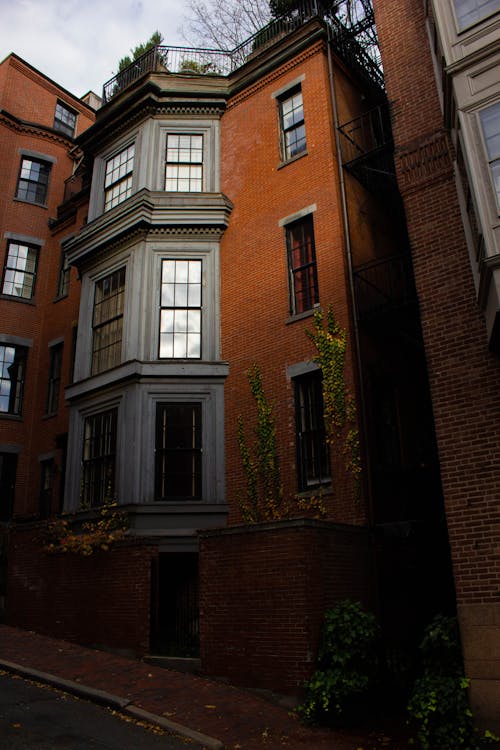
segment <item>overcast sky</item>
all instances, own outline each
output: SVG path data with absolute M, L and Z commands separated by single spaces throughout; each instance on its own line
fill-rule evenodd
M 0 0 L 0 61 L 13 52 L 78 97 L 92 90 L 100 95 L 103 84 L 116 73 L 118 59 L 130 53 L 131 48 L 146 41 L 157 28 L 164 36 L 164 44 L 188 46 L 181 36 L 180 29 L 186 12 L 183 0 Z

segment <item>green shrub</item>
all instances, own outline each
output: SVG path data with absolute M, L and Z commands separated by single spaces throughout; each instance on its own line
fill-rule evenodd
M 346 600 L 327 611 L 325 615 L 318 657 L 318 668 L 306 685 L 306 697 L 298 712 L 302 719 L 308 723 L 333 724 L 348 723 L 360 701 L 365 698 L 377 672 L 377 647 L 379 636 L 379 628 L 374 616 L 364 611 L 359 603 Z
M 415 681 L 408 705 L 409 724 L 415 728 L 417 738 L 423 750 L 479 750 L 484 744 L 497 739 L 489 731 L 481 735 L 475 726 L 472 712 L 469 705 L 468 694 L 469 681 L 464 677 L 461 652 L 457 622 L 455 618 L 438 615 L 426 629 L 420 648 L 422 659 L 423 674 Z

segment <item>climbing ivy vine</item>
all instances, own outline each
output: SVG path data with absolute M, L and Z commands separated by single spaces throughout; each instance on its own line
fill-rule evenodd
M 278 519 L 283 516 L 282 509 L 283 492 L 280 475 L 276 431 L 273 412 L 275 406 L 269 402 L 264 392 L 261 374 L 258 367 L 255 363 L 247 372 L 251 392 L 255 400 L 257 411 L 257 424 L 255 428 L 255 450 L 253 459 L 245 437 L 242 417 L 238 417 L 238 443 L 247 482 L 246 497 L 240 496 L 240 508 L 244 522 L 254 523 Z
M 345 456 L 346 468 L 353 476 L 355 500 L 359 498 L 361 485 L 361 465 L 359 439 L 356 416 L 356 404 L 346 385 L 344 372 L 347 341 L 346 331 L 340 327 L 336 320 L 330 305 L 325 316 L 320 309 L 314 312 L 314 331 L 306 330 L 306 334 L 315 346 L 317 353 L 314 359 L 322 371 L 322 385 L 324 405 L 324 415 L 327 443 L 331 445 L 343 443 L 342 449 Z

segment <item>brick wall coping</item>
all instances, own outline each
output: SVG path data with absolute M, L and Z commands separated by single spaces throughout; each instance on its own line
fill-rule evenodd
M 200 530 L 197 532 L 199 537 L 203 538 L 265 532 L 278 531 L 283 531 L 302 528 L 319 529 L 331 531 L 346 532 L 366 535 L 370 533 L 369 526 L 362 526 L 346 524 L 331 521 L 306 518 L 295 518 L 290 519 L 259 523 L 230 526 L 212 529 Z

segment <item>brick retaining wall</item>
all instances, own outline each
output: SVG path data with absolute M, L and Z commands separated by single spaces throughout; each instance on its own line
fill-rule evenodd
M 7 598 L 7 623 L 83 644 L 100 646 L 140 653 L 149 651 L 150 618 L 151 561 L 157 556 L 157 548 L 134 540 L 121 543 L 107 552 L 97 552 L 87 557 L 69 553 L 47 554 L 42 551 L 37 527 L 31 527 L 12 531 L 9 546 L 9 568 Z
M 303 519 L 251 526 L 240 526 L 200 533 L 200 633 L 202 668 L 208 674 L 229 679 L 234 684 L 263 688 L 286 694 L 298 693 L 303 682 L 313 671 L 323 613 L 327 607 L 344 598 L 358 599 L 373 610 L 374 596 L 372 551 L 370 533 L 364 528 Z

